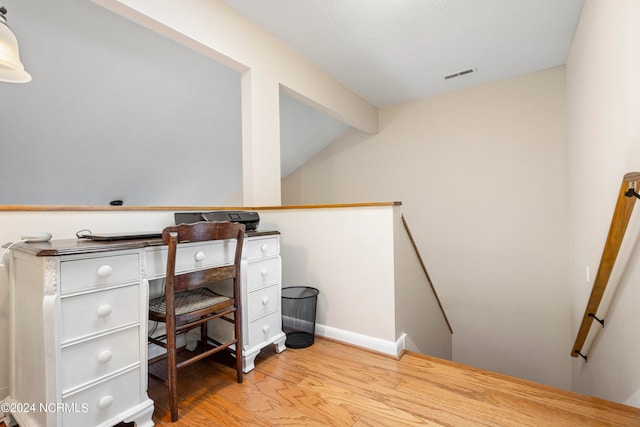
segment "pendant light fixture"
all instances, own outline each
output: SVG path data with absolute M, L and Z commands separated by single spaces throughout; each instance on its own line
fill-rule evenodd
M 8 26 L 6 16 L 7 11 L 5 7 L 0 6 L 0 81 L 15 83 L 25 83 L 31 81 L 31 77 L 24 69 L 24 67 L 20 60 L 17 40 L 15 36 Z

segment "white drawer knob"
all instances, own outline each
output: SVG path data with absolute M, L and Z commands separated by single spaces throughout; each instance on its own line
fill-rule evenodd
M 268 245 L 266 244 L 264 244 L 261 246 L 261 250 L 263 253 L 267 251 L 268 249 Z
M 109 265 L 104 265 L 100 267 L 99 268 L 97 273 L 100 278 L 105 278 L 109 277 L 112 273 L 113 272 L 113 268 Z
M 103 363 L 108 363 L 112 358 L 112 351 L 108 350 L 103 350 L 105 351 L 100 352 L 97 357 L 98 362 Z
M 264 296 L 262 300 L 262 304 L 266 306 L 267 304 L 268 306 L 269 300 L 270 302 L 269 297 Z
M 268 269 L 265 268 L 260 271 L 260 274 L 263 276 L 261 277 L 266 277 L 268 274 Z
M 107 304 L 103 304 L 98 307 L 96 311 L 98 316 L 102 317 L 106 317 L 110 315 L 112 311 L 112 309 L 111 305 Z
M 200 251 L 199 251 L 195 253 L 194 257 L 195 261 L 199 261 L 197 262 L 204 260 L 205 256 L 204 252 Z
M 100 399 L 97 405 L 99 409 L 103 410 L 109 408 L 113 403 L 114 398 L 110 395 L 106 395 Z
M 270 328 L 269 325 L 265 325 L 262 329 L 265 334 L 269 332 Z

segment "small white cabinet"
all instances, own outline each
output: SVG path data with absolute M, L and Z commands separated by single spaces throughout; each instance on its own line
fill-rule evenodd
M 12 248 L 10 299 L 11 334 L 10 391 L 3 407 L 12 410 L 8 422 L 15 421 L 22 426 L 53 427 L 107 427 L 123 422 L 135 422 L 137 427 L 152 426 L 153 402 L 147 395 L 147 344 L 148 280 L 164 277 L 166 265 L 166 249 L 156 240 L 101 242 L 69 240 L 17 245 Z M 254 360 L 262 348 L 274 343 L 277 352 L 284 351 L 286 338 L 281 325 L 281 264 L 278 232 L 249 232 L 242 255 L 241 280 L 242 293 L 243 367 L 244 373 L 254 369 Z M 193 270 L 228 262 L 236 244 L 214 242 L 209 244 L 184 244 L 179 247 L 179 270 Z

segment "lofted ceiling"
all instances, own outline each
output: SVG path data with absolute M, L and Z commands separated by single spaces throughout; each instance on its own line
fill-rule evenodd
M 565 63 L 582 8 L 584 0 L 223 0 L 230 6 L 372 103 L 378 106 L 397 103 L 560 66 Z M 474 72 L 450 79 L 443 77 L 470 69 Z

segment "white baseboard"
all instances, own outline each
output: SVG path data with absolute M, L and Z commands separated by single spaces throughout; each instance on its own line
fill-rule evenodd
M 632 407 L 640 408 L 640 389 L 639 389 L 626 401 L 624 403 L 629 406 L 634 406 Z
M 315 331 L 316 335 L 332 339 L 388 355 L 398 359 L 405 349 L 405 340 L 406 334 L 402 334 L 398 340 L 394 341 L 389 341 L 331 327 L 319 324 L 316 324 Z

